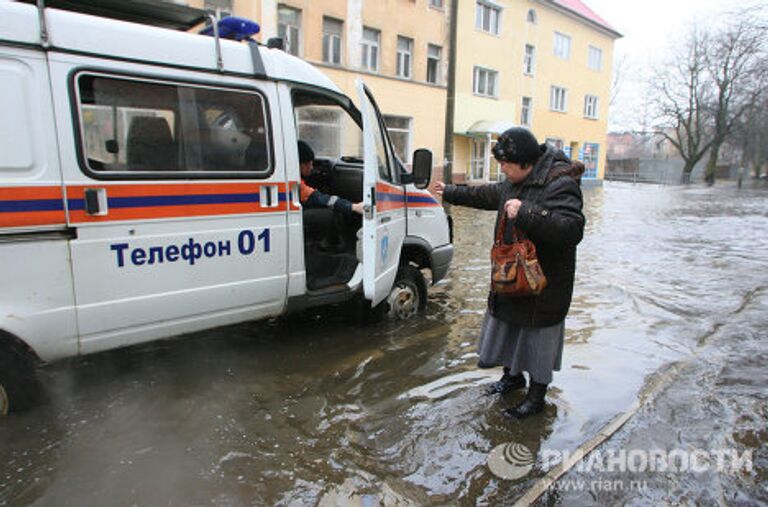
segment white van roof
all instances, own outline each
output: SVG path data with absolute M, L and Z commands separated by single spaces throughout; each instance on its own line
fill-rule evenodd
M 60 51 L 140 62 L 216 72 L 218 68 L 215 41 L 213 37 L 63 10 L 47 7 L 45 11 L 49 45 L 53 51 Z M 302 83 L 326 89 L 341 95 L 341 90 L 325 75 L 312 65 L 279 49 L 269 49 L 264 46 L 258 46 L 266 75 L 270 79 Z M 0 0 L 0 43 L 5 42 L 43 47 L 38 7 L 26 3 Z M 222 72 L 248 76 L 254 76 L 254 66 L 249 45 L 229 40 L 221 40 Z

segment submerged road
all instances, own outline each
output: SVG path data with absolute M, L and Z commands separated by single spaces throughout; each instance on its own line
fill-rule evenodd
M 503 399 L 482 396 L 482 387 L 501 372 L 476 370 L 475 344 L 486 302 L 494 213 L 454 207 L 456 257 L 448 279 L 433 287 L 426 315 L 407 323 L 359 326 L 337 309 L 263 323 L 239 325 L 54 365 L 42 371 L 51 401 L 33 411 L 0 419 L 0 506 L 163 505 L 512 505 L 550 469 L 541 459 L 545 451 L 573 451 L 640 399 L 646 400 L 631 419 L 595 451 L 731 449 L 751 453 L 751 470 L 690 472 L 606 471 L 582 466 L 567 473 L 537 501 L 542 505 L 583 505 L 629 503 L 754 504 L 768 502 L 768 389 L 768 189 L 639 186 L 607 182 L 604 187 L 585 189 L 586 236 L 579 248 L 576 290 L 568 322 L 562 372 L 555 374 L 545 413 L 523 422 L 507 421 L 500 412 L 520 399 L 522 392 Z M 509 442 L 521 443 L 535 458 L 533 469 L 519 480 L 501 480 L 485 464 L 492 449 Z

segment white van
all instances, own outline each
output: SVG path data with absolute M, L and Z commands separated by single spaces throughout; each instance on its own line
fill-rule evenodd
M 69 0 L 61 9 L 14 1 L 0 1 L 0 412 L 22 408 L 34 400 L 34 364 L 249 320 L 279 316 L 296 309 L 347 301 L 361 295 L 373 306 L 385 304 L 397 316 L 408 317 L 425 305 L 426 287 L 421 269 L 430 269 L 433 284 L 446 274 L 453 254 L 449 221 L 441 206 L 427 191 L 432 155 L 424 149 L 414 153 L 413 173 L 406 171 L 395 156 L 378 108 L 363 82 L 358 82 L 360 110 L 318 69 L 277 49 L 186 32 L 207 16 L 204 11 L 168 4 L 161 9 L 150 2 L 111 2 L 121 10 L 107 13 L 97 2 Z M 303 210 L 299 198 L 298 139 L 306 140 L 318 154 L 311 186 L 365 205 L 362 218 L 339 217 L 326 210 Z

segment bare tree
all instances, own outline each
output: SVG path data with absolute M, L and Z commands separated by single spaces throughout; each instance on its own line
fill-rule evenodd
M 673 51 L 671 61 L 655 72 L 652 83 L 654 109 L 657 113 L 655 130 L 675 147 L 684 160 L 683 181 L 689 181 L 694 166 L 709 152 L 706 174 L 708 183 L 713 183 L 717 163 L 721 148 L 750 109 L 755 107 L 757 98 L 766 84 L 766 26 L 757 21 L 763 9 L 752 7 L 726 16 L 727 22 L 715 29 L 702 30 L 694 27 L 678 51 Z
M 768 91 L 765 91 L 735 124 L 733 134 L 728 142 L 733 147 L 740 151 L 741 157 L 740 163 L 743 168 L 750 169 L 755 178 L 760 178 L 763 172 L 763 168 L 768 162 Z
M 652 105 L 657 113 L 654 129 L 656 134 L 668 140 L 680 154 L 684 161 L 682 180 L 687 183 L 695 166 L 704 156 L 714 141 L 711 122 L 707 112 L 707 105 L 711 103 L 712 95 L 708 80 L 706 50 L 709 44 L 709 36 L 694 27 L 689 33 L 680 50 L 674 53 L 669 64 L 656 68 L 649 85 L 652 96 Z
M 708 113 L 712 120 L 713 134 L 706 171 L 706 178 L 710 184 L 714 183 L 716 167 L 722 145 L 734 131 L 738 123 L 755 104 L 766 82 L 764 77 L 765 67 L 765 28 L 755 21 L 755 9 L 749 9 L 736 14 L 732 21 L 719 30 L 712 39 L 712 43 L 705 54 L 707 73 L 714 87 L 716 95 Z

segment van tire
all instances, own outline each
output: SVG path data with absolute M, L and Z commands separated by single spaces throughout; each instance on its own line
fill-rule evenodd
M 426 307 L 427 299 L 427 287 L 426 282 L 422 273 L 419 269 L 409 264 L 406 264 L 399 267 L 392 289 L 388 297 L 382 304 L 386 309 L 386 314 L 390 319 L 397 320 L 407 320 L 424 311 Z
M 35 372 L 35 364 L 32 358 L 21 352 L 14 346 L 0 343 L 0 416 L 8 413 L 24 411 L 34 406 L 40 398 L 40 387 Z

